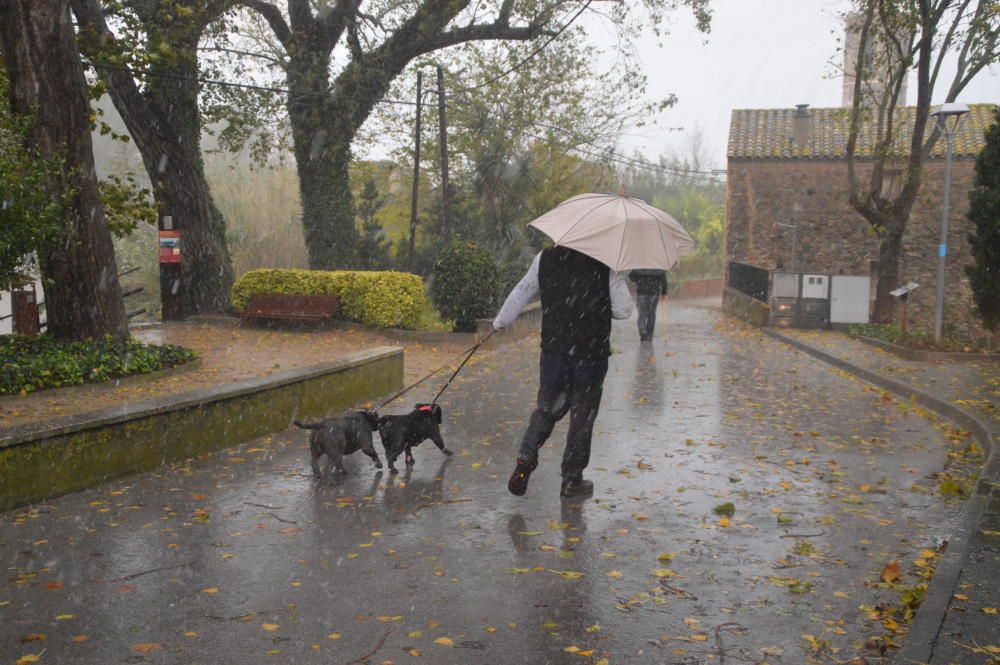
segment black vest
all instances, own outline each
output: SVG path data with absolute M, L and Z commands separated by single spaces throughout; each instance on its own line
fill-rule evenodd
M 544 351 L 584 359 L 599 359 L 610 356 L 611 302 L 609 284 L 609 268 L 598 261 L 574 250 L 558 246 L 542 250 L 539 267 L 539 281 L 542 312 L 541 346 Z

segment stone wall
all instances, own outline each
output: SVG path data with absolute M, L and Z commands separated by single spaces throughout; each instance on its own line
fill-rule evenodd
M 352 405 L 374 399 L 400 389 L 403 376 L 403 349 L 395 347 L 381 347 L 357 353 L 341 360 L 178 395 L 173 395 L 95 412 L 7 430 L 0 434 L 0 512 L 91 486 L 125 475 L 154 469 L 162 465 L 233 446 L 289 427 L 293 418 L 309 420 L 341 412 Z
M 732 288 L 724 287 L 722 294 L 722 308 L 724 312 L 756 327 L 762 327 L 768 324 L 770 316 L 770 307 L 766 304 Z
M 791 270 L 792 230 L 776 226 L 776 222 L 798 225 L 796 271 L 868 276 L 878 255 L 878 240 L 868 223 L 848 205 L 846 162 L 830 160 L 728 160 L 726 235 L 726 262 L 733 260 L 765 268 Z M 906 230 L 899 278 L 901 283 L 916 282 L 921 286 L 910 298 L 908 320 L 914 329 L 933 330 L 935 286 L 945 161 L 935 160 L 925 163 L 923 181 Z M 965 217 L 973 177 L 974 159 L 954 160 L 949 229 L 949 253 L 946 279 L 945 326 L 965 334 L 980 334 L 983 329 L 973 313 L 972 299 L 964 267 L 972 261 L 967 238 L 972 226 Z M 860 165 L 860 176 L 866 177 L 869 166 Z

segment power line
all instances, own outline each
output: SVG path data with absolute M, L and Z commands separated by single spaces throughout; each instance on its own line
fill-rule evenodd
M 685 177 L 701 177 L 714 179 L 725 172 L 720 170 L 704 171 L 656 165 L 641 161 L 602 147 L 569 130 L 545 123 L 531 123 L 535 127 L 557 131 L 601 151 L 601 153 L 589 152 L 575 145 L 571 149 L 595 158 L 656 172 L 666 172 Z M 209 85 L 238 89 L 244 89 L 288 95 L 293 98 L 292 92 L 286 88 L 239 83 L 198 76 L 189 76 L 164 72 L 141 72 L 127 66 L 83 61 L 86 65 L 94 69 L 105 69 L 126 72 L 136 77 L 148 76 L 172 80 L 191 81 Z M 384 98 L 379 103 L 410 106 L 422 106 L 427 103 Z M 299 93 L 293 97 L 325 96 L 325 93 Z M 479 89 L 489 82 L 480 85 L 458 90 L 462 92 Z M 542 141 L 548 141 L 545 137 L 529 134 L 529 137 Z M 536 55 L 548 42 L 531 55 Z M 499 76 L 505 76 L 514 70 L 510 70 Z M 585 8 L 594 0 L 589 0 Z M 517 65 L 523 65 L 527 59 Z
M 471 92 L 482 88 L 496 82 L 514 72 L 530 61 L 549 45 L 574 23 L 591 4 L 594 0 L 588 0 L 574 15 L 543 43 L 531 52 L 524 58 L 508 69 L 493 77 L 474 86 L 456 89 L 453 93 L 458 93 Z

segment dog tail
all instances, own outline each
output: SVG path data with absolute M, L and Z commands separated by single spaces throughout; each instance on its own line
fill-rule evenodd
M 297 420 L 293 420 L 293 424 L 298 427 L 302 429 L 322 429 L 322 423 L 303 423 Z

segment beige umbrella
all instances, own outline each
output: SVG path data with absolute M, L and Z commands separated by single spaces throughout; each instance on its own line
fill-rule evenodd
M 609 266 L 612 270 L 621 271 L 635 269 L 670 269 L 680 257 L 691 252 L 694 247 L 694 241 L 681 225 L 668 214 L 638 199 L 619 195 L 588 193 L 572 197 L 528 224 L 545 233 L 559 245 L 575 249 Z

